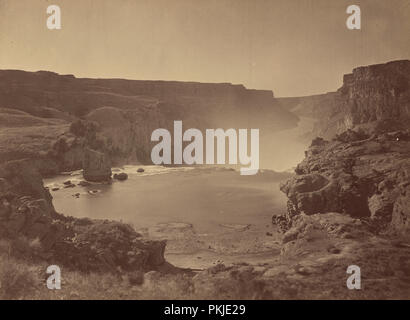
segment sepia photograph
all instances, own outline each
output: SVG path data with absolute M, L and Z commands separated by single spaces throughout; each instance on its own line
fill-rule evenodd
M 158 319 L 219 318 L 229 316 L 248 320 L 252 315 L 247 301 L 300 300 L 410 300 L 410 0 L 0 0 L 0 300 L 151 300 L 167 302 L 156 309 Z

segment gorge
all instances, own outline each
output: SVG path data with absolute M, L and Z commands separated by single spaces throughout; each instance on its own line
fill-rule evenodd
M 410 238 L 408 233 L 410 214 L 410 61 L 403 60 L 353 69 L 353 74 L 344 76 L 343 86 L 335 92 L 311 97 L 275 98 L 270 91 L 249 90 L 240 85 L 106 79 L 83 79 L 47 72 L 0 71 L 0 237 L 9 242 L 16 257 L 36 262 L 57 262 L 73 271 L 131 274 L 137 270 L 143 270 L 144 283 L 135 295 L 153 294 L 151 287 L 165 282 L 176 283 L 174 288 L 182 297 L 263 298 L 342 298 L 409 297 Z M 275 134 L 292 130 L 298 131 L 294 142 L 306 146 L 305 159 L 298 159 L 294 174 L 263 170 L 255 176 L 242 177 L 228 168 L 160 168 L 161 175 L 149 166 L 150 136 L 154 128 L 171 128 L 177 118 L 192 128 L 260 128 L 262 150 Z M 126 209 L 138 208 L 133 227 L 123 222 L 112 222 L 124 218 L 116 215 L 86 217 L 93 206 L 108 207 L 103 198 L 121 200 L 121 193 L 115 192 L 130 186 L 139 193 L 134 203 L 129 195 L 121 202 Z M 358 264 L 366 276 L 366 291 L 352 292 L 343 287 L 347 265 Z M 51 197 L 68 207 L 82 208 L 77 217 L 66 217 L 56 211 Z M 77 174 L 55 178 L 56 174 L 81 169 L 92 185 L 77 186 L 83 178 Z M 88 190 L 75 199 L 71 198 L 72 188 L 62 186 L 69 178 L 74 187 Z M 119 171 L 128 173 L 129 180 L 112 182 L 109 177 Z M 298 121 L 304 117 L 312 119 L 312 128 L 297 128 Z M 42 178 L 51 186 L 58 180 L 59 191 L 44 188 Z M 184 209 L 193 211 L 181 213 L 180 203 L 186 199 L 193 199 Z M 171 251 L 170 258 L 177 268 L 166 263 L 166 249 Z M 260 154 L 265 162 L 273 161 L 274 154 Z M 194 215 L 198 226 L 185 222 Z M 272 190 L 279 187 L 279 180 L 282 198 Z M 166 189 L 157 189 L 157 185 L 166 183 Z M 177 198 L 176 190 L 183 190 L 181 198 Z M 158 294 L 168 297 L 166 288 Z M 160 212 L 161 200 L 166 209 Z M 41 245 L 32 245 L 37 238 Z M 95 196 L 91 191 L 101 189 Z

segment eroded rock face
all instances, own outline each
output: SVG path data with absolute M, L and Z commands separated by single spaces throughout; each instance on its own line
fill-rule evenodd
M 130 226 L 119 222 L 72 218 L 63 216 L 55 211 L 51 201 L 51 195 L 43 186 L 40 174 L 30 165 L 30 161 L 23 160 L 10 162 L 0 166 L 0 239 L 9 241 L 11 254 L 18 256 L 46 261 L 52 264 L 59 264 L 66 267 L 87 272 L 92 271 L 107 271 L 111 272 L 141 270 L 151 270 L 164 263 L 165 241 L 153 241 L 145 239 Z
M 337 187 L 321 174 L 314 173 L 312 174 L 305 174 L 293 177 L 285 183 L 281 185 L 281 189 L 288 197 L 294 206 L 296 211 L 302 211 L 307 214 L 312 214 L 320 212 L 325 212 L 332 211 L 332 207 L 336 206 L 334 199 L 337 192 Z
M 281 255 L 284 266 L 276 265 L 264 274 L 273 279 L 291 279 L 292 283 L 302 281 L 300 286 L 293 294 L 300 297 L 303 287 L 309 288 L 308 296 L 312 296 L 312 288 L 317 288 L 324 283 L 339 283 L 339 278 L 331 278 L 336 274 L 341 275 L 346 273 L 346 266 L 357 264 L 365 275 L 363 297 L 370 298 L 378 296 L 378 292 L 383 292 L 383 298 L 397 296 L 408 297 L 409 287 L 400 285 L 408 278 L 410 211 L 410 131 L 409 123 L 410 61 L 395 61 L 387 64 L 358 68 L 350 75 L 345 76 L 343 87 L 336 93 L 306 99 L 318 120 L 315 130 L 328 140 L 316 137 L 305 154 L 305 158 L 295 169 L 296 176 L 281 184 L 281 190 L 289 197 L 286 216 L 273 216 L 272 220 L 283 233 Z M 350 293 L 334 290 L 339 285 L 331 285 L 330 296 L 344 296 Z M 296 102 L 303 105 L 303 98 Z M 334 103 L 320 104 L 330 100 Z
M 310 215 L 315 213 L 336 212 L 343 213 L 356 217 L 368 218 L 378 223 L 381 229 L 386 230 L 387 225 L 399 232 L 407 229 L 408 210 L 406 209 L 410 168 L 410 133 L 409 129 L 410 85 L 410 61 L 404 60 L 357 68 L 350 74 L 345 76 L 343 87 L 334 94 L 308 98 L 311 113 L 319 119 L 316 132 L 329 139 L 315 138 L 306 153 L 306 157 L 295 169 L 297 176 L 282 185 L 281 189 L 289 198 L 287 219 L 302 213 Z M 321 101 L 334 101 L 322 106 Z M 303 97 L 296 102 L 303 105 Z M 284 101 L 291 104 L 296 101 Z
M 387 131 L 393 119 L 396 125 L 400 123 L 403 130 L 408 127 L 410 115 L 410 60 L 400 60 L 386 63 L 355 68 L 351 74 L 346 74 L 343 79 L 343 86 L 335 92 L 319 95 L 305 97 L 287 98 L 278 99 L 285 108 L 294 112 L 299 116 L 309 116 L 317 119 L 313 132 L 312 138 L 319 136 L 330 139 L 336 135 L 358 126 L 378 122 L 383 126 L 387 122 Z
M 84 153 L 83 168 L 83 175 L 86 180 L 95 182 L 110 181 L 112 172 L 111 169 L 111 163 L 107 155 L 101 152 L 87 148 Z
M 70 75 L 61 75 L 51 72 L 29 72 L 14 70 L 0 70 L 0 108 L 14 108 L 21 112 L 26 112 L 29 117 L 27 127 L 33 120 L 33 116 L 37 116 L 36 123 L 44 123 L 43 116 L 50 124 L 50 118 L 64 118 L 64 126 L 55 137 L 67 132 L 66 126 L 70 126 L 74 135 L 83 138 L 87 132 L 80 119 L 96 122 L 99 126 L 99 133 L 103 146 L 98 147 L 92 144 L 84 144 L 96 150 L 104 150 L 117 165 L 133 162 L 137 162 L 151 164 L 150 153 L 153 145 L 150 140 L 152 131 L 159 128 L 173 129 L 173 120 L 182 120 L 186 128 L 240 128 L 245 127 L 266 128 L 272 131 L 296 126 L 298 119 L 294 114 L 280 107 L 275 100 L 272 91 L 247 89 L 242 85 L 235 85 L 227 83 L 205 83 L 166 81 L 145 81 L 118 79 L 80 79 Z M 67 152 L 57 153 L 56 164 L 63 171 L 76 170 L 79 160 L 81 165 L 82 158 L 81 149 L 74 150 L 70 148 Z M 28 149 L 17 147 L 0 149 L 0 163 L 3 157 L 7 160 L 17 159 L 20 153 L 16 155 L 16 151 Z M 46 151 L 49 147 L 44 139 L 35 139 Z M 33 138 L 28 137 L 23 143 L 32 144 Z M 19 138 L 20 130 L 14 134 Z M 76 123 L 73 127 L 70 122 Z M 43 168 L 48 173 L 47 167 Z
M 361 133 L 347 133 L 330 141 L 313 144 L 306 153 L 306 157 L 297 167 L 296 171 L 297 175 L 281 185 L 281 190 L 288 195 L 290 216 L 302 213 L 309 215 L 317 213 L 334 212 L 344 213 L 354 217 L 366 217 L 379 224 L 382 229 L 386 230 L 387 225 L 400 232 L 408 229 L 408 199 L 410 175 L 410 130 L 388 132 L 387 133 L 375 134 L 368 138 Z M 358 141 L 358 137 L 365 138 Z
M 408 118 L 410 115 L 410 60 L 403 60 L 388 63 L 355 68 L 352 73 L 344 76 L 344 83 L 340 91 L 346 98 L 346 104 L 348 108 L 348 112 L 346 116 L 350 117 L 351 121 L 353 125 L 379 120 L 395 118 Z

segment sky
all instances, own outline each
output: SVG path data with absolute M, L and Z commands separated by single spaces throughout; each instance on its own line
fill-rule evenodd
M 30 71 L 47 70 L 79 77 L 212 82 L 227 82 L 244 85 L 249 88 L 274 90 L 275 96 L 301 96 L 334 91 L 341 86 L 343 76 L 357 66 L 379 63 L 400 59 L 410 59 L 410 0 L 0 0 L 0 69 L 20 69 Z M 62 30 L 50 30 L 46 28 L 47 7 L 54 4 L 61 7 Z M 347 30 L 347 7 L 353 4 L 361 7 L 362 30 Z

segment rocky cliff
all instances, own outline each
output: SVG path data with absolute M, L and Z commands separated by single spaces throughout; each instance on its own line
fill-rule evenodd
M 318 136 L 329 139 L 347 130 L 361 125 L 368 126 L 384 124 L 400 129 L 405 128 L 410 118 L 410 60 L 401 60 L 386 63 L 355 68 L 352 73 L 344 76 L 342 87 L 335 92 L 307 97 L 287 98 L 277 99 L 283 108 L 290 110 L 301 116 L 314 117 L 317 121 L 314 129 L 311 133 L 312 138 Z
M 151 132 L 158 128 L 172 129 L 174 120 L 182 120 L 185 128 L 258 128 L 273 131 L 296 126 L 298 119 L 294 114 L 281 107 L 274 98 L 272 91 L 250 90 L 241 85 L 166 81 L 145 81 L 114 79 L 80 79 L 70 75 L 61 75 L 51 72 L 28 72 L 13 70 L 0 70 L 0 121 L 2 134 L 1 139 L 0 162 L 23 158 L 39 159 L 36 164 L 49 163 L 39 168 L 45 174 L 49 174 L 81 168 L 84 150 L 88 147 L 104 153 L 116 164 L 134 162 L 150 162 L 150 151 L 153 145 L 150 140 Z M 70 124 L 83 120 L 89 121 L 88 129 L 84 130 L 78 125 L 70 128 Z
M 410 293 L 408 278 L 410 250 L 410 129 L 396 131 L 385 128 L 377 132 L 368 133 L 355 127 L 327 141 L 321 138 L 314 139 L 306 153 L 306 157 L 296 168 L 296 175 L 281 185 L 281 190 L 288 196 L 288 206 L 286 216 L 273 216 L 273 222 L 284 232 L 281 254 L 284 260 L 292 261 L 295 265 L 292 271 L 291 263 L 282 278 L 294 279 L 294 273 L 298 274 L 301 284 L 296 295 L 300 296 L 304 288 L 321 287 L 328 291 L 327 298 L 343 298 L 378 299 L 395 298 L 406 299 Z M 359 266 L 362 274 L 361 290 L 347 290 L 342 280 L 349 265 Z
M 320 128 L 331 141 L 315 138 L 306 153 L 306 157 L 296 168 L 296 176 L 282 185 L 281 190 L 289 197 L 288 218 L 302 213 L 310 215 L 318 213 L 335 212 L 344 213 L 354 217 L 368 217 L 370 221 L 379 223 L 379 228 L 385 231 L 389 229 L 404 233 L 408 231 L 408 205 L 410 190 L 410 128 L 409 124 L 410 112 L 410 61 L 396 61 L 385 64 L 356 68 L 353 73 L 345 76 L 343 87 L 333 94 L 310 98 L 311 108 L 307 110 L 312 112 L 311 116 L 316 117 L 322 121 L 319 104 L 326 99 L 332 102 L 327 109 L 328 121 L 321 122 Z M 338 123 L 333 132 L 343 131 L 342 133 L 330 135 L 332 131 L 327 128 L 336 122 Z
M 410 198 L 410 130 L 380 133 L 369 136 L 352 131 L 348 131 L 330 141 L 316 139 L 306 153 L 306 158 L 297 166 L 296 175 L 281 186 L 281 190 L 286 193 L 289 199 L 288 212 L 289 218 L 302 213 L 309 215 L 318 213 L 335 212 L 343 213 L 355 217 L 364 218 L 374 225 L 375 229 L 385 232 L 394 231 L 406 234 L 409 230 L 410 207 L 408 206 Z
M 343 98 L 345 104 L 338 112 L 343 112 L 346 108 L 347 114 L 344 119 L 348 125 L 352 126 L 360 124 L 388 119 L 408 119 L 410 116 L 410 61 L 407 60 L 389 62 L 385 64 L 373 65 L 366 67 L 361 67 L 354 69 L 352 73 L 344 76 L 343 85 L 339 90 Z
M 344 85 L 336 92 L 312 97 L 283 99 L 282 104 L 300 115 L 316 118 L 317 123 L 312 135 L 318 135 L 305 153 L 305 159 L 295 168 L 295 176 L 281 184 L 281 189 L 288 197 L 287 213 L 282 216 L 273 215 L 273 222 L 283 233 L 282 257 L 297 264 L 283 274 L 283 278 L 294 279 L 293 273 L 297 273 L 304 288 L 328 286 L 327 297 L 335 298 L 406 298 L 410 293 L 408 282 L 408 263 L 410 255 L 410 124 L 409 119 L 410 61 L 396 61 L 385 64 L 358 68 L 344 78 Z M 362 277 L 361 290 L 347 290 L 340 280 L 349 265 L 360 266 Z M 299 288 L 299 294 L 304 290 Z

